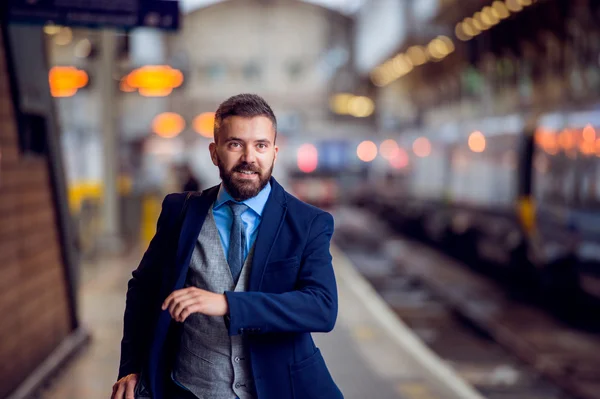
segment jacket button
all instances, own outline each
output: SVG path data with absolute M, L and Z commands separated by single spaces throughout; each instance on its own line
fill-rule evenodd
M 234 361 L 237 363 L 239 363 L 240 359 L 239 357 L 235 357 Z
M 235 388 L 239 389 L 241 385 L 239 384 L 241 383 L 236 383 L 235 386 Z

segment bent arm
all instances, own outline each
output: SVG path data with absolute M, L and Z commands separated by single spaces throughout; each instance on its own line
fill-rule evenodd
M 328 332 L 333 329 L 336 321 L 338 308 L 337 295 L 337 289 L 329 247 L 334 225 L 332 216 L 326 212 L 316 216 L 311 223 L 308 242 L 304 251 L 296 289 L 295 291 L 278 294 L 255 292 L 226 292 L 229 309 L 229 335 L 252 333 L 295 332 Z
M 124 317 L 123 337 L 121 343 L 121 357 L 118 378 L 134 373 L 140 373 L 145 353 L 152 337 L 151 328 L 153 304 L 159 300 L 158 295 L 162 274 L 162 270 L 169 252 L 171 225 L 173 221 L 169 214 L 170 204 L 174 199 L 174 195 L 167 195 L 163 201 L 160 215 L 158 219 L 156 232 L 137 269 L 133 272 L 128 284 Z

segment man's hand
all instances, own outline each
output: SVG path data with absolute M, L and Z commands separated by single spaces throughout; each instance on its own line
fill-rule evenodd
M 139 374 L 131 374 L 121 378 L 113 386 L 113 391 L 110 399 L 134 399 L 134 390 L 139 378 Z
M 229 310 L 227 300 L 224 294 L 217 294 L 194 287 L 187 288 L 175 291 L 166 298 L 162 306 L 163 310 L 169 309 L 171 316 L 175 321 L 184 322 L 189 315 L 193 313 L 199 313 L 210 316 L 223 316 L 227 314 Z

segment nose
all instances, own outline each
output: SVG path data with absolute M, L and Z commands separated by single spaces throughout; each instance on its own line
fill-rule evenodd
M 243 161 L 247 162 L 248 163 L 255 163 L 256 159 L 256 155 L 255 150 L 252 146 L 246 146 L 243 155 Z

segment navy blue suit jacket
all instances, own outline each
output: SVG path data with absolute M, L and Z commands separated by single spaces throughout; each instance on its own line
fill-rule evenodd
M 330 332 L 334 327 L 337 316 L 337 290 L 329 247 L 334 225 L 330 214 L 300 201 L 286 191 L 271 177 L 272 190 L 266 205 L 256 241 L 248 292 L 226 292 L 229 308 L 229 335 L 246 335 L 250 351 L 253 374 L 259 399 L 305 399 L 318 398 L 337 399 L 343 397 L 330 375 L 322 356 L 312 339 L 310 332 Z M 164 199 L 156 233 L 128 285 L 119 377 L 141 372 L 154 399 L 166 399 L 164 392 L 180 335 L 181 323 L 172 322 L 170 314 L 159 307 L 172 291 L 183 288 L 194 246 L 207 213 L 217 197 L 218 185 L 204 191 L 201 196 L 192 196 L 179 234 L 178 220 L 186 194 L 170 194 Z

